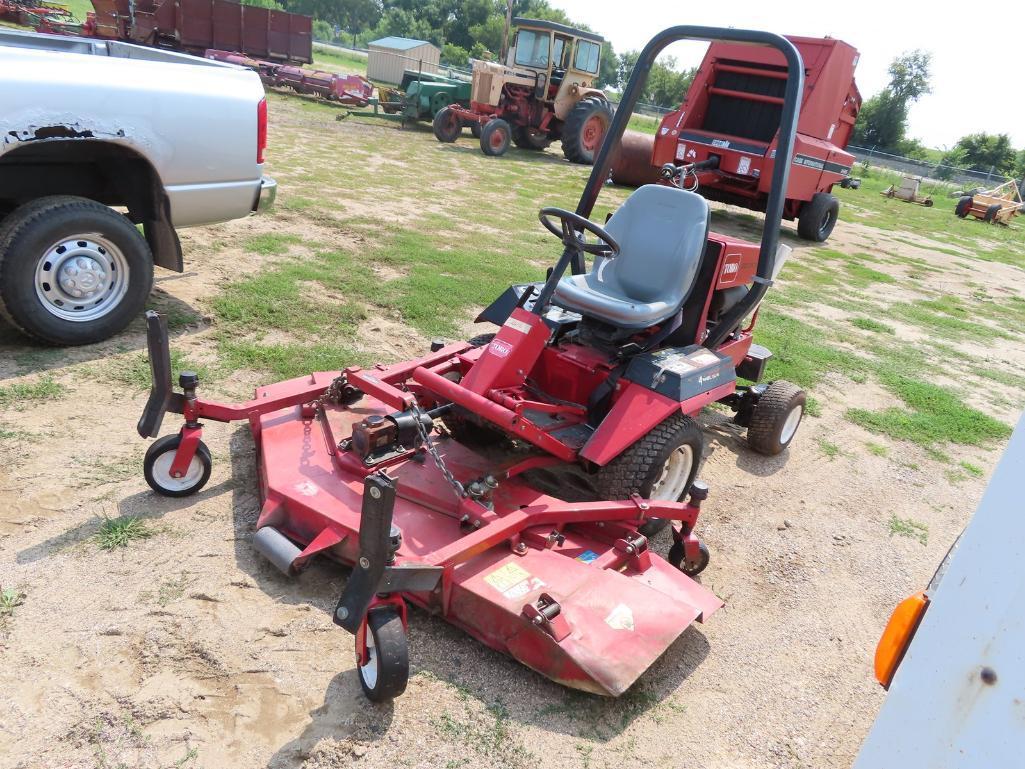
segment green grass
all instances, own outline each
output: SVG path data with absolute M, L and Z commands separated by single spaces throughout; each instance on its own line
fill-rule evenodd
M 95 537 L 97 543 L 101 550 L 110 550 L 129 546 L 132 542 L 149 538 L 155 534 L 152 528 L 141 518 L 129 515 L 125 515 L 115 518 L 104 518 Z
M 130 355 L 113 360 L 106 366 L 105 376 L 113 381 L 125 386 L 140 390 L 148 389 L 152 381 L 149 359 L 147 353 L 139 353 Z M 183 371 L 193 371 L 199 375 L 201 383 L 209 383 L 214 380 L 211 371 L 208 367 L 189 361 L 179 349 L 172 347 L 170 351 L 172 376 L 172 381 L 177 387 L 177 374 Z
M 816 442 L 823 454 L 831 461 L 833 460 L 842 453 L 839 446 L 823 438 L 820 437 L 816 438 Z
M 330 70 L 342 72 L 349 74 L 356 74 L 365 76 L 367 72 L 367 57 L 354 54 L 315 43 L 313 47 L 313 66 Z M 411 61 L 409 69 L 415 69 L 415 65 Z
M 4 588 L 0 587 L 0 620 L 13 616 L 15 609 L 24 603 L 25 594 L 13 588 Z
M 19 382 L 6 386 L 0 386 L 0 408 L 13 407 L 17 409 L 22 406 L 43 401 L 55 400 L 63 396 L 65 392 L 64 387 L 50 376 L 45 376 L 34 382 Z
M 633 113 L 626 129 L 654 135 L 656 133 L 661 122 L 661 118 L 635 113 Z
M 959 465 L 965 472 L 974 477 L 982 477 L 984 473 L 983 469 L 972 463 L 965 461 L 960 461 Z
M 888 525 L 891 537 L 895 535 L 910 538 L 917 539 L 922 545 L 926 545 L 928 540 L 928 525 L 910 518 L 902 518 L 893 513 L 890 519 Z
M 887 446 L 873 442 L 866 442 L 865 446 L 871 454 L 881 457 L 887 457 L 889 454 L 889 449 Z
M 868 331 L 893 335 L 895 331 L 893 327 L 889 325 L 873 319 L 865 317 L 855 317 L 850 320 L 851 324 L 860 329 Z

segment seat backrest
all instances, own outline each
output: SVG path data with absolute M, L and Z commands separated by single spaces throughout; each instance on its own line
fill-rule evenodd
M 662 301 L 675 306 L 681 305 L 691 290 L 704 250 L 709 228 L 709 208 L 705 199 L 694 193 L 663 185 L 646 185 L 636 189 L 606 224 L 606 229 L 619 243 L 621 250 L 617 257 L 609 261 L 595 260 L 596 278 L 631 299 L 640 302 Z

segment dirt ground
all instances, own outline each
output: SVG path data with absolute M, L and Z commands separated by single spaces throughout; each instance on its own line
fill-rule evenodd
M 0 584 L 25 596 L 0 629 L 0 767 L 490 767 L 605 767 L 682 766 L 713 769 L 832 768 L 849 767 L 885 693 L 872 681 L 871 654 L 894 603 L 925 584 L 972 512 L 1003 446 L 947 449 L 983 471 L 953 480 L 933 454 L 912 443 L 891 440 L 887 457 L 864 449 L 879 437 L 843 418 L 847 409 L 891 406 L 893 396 L 876 384 L 829 373 L 814 389 L 822 415 L 807 419 L 792 448 L 775 459 L 747 450 L 741 432 L 719 411 L 705 413 L 706 457 L 701 475 L 712 487 L 699 529 L 713 556 L 701 580 L 727 602 L 706 624 L 691 627 L 625 696 L 613 701 L 569 692 L 422 612 L 410 612 L 410 688 L 391 705 L 371 705 L 360 693 L 349 637 L 331 623 L 330 612 L 345 581 L 344 569 L 319 561 L 297 578 L 286 579 L 254 552 L 250 543 L 258 510 L 252 439 L 243 427 L 214 425 L 205 432 L 215 462 L 210 484 L 196 497 L 175 501 L 153 495 L 142 478 L 141 459 L 147 445 L 134 431 L 146 394 L 110 373 L 144 349 L 140 322 L 108 343 L 67 351 L 38 348 L 0 327 L 0 387 L 51 379 L 62 387 L 61 397 L 0 404 Z M 238 276 L 241 259 L 248 274 L 296 256 L 251 253 L 244 245 L 254 235 L 270 233 L 339 240 L 359 251 L 361 232 L 344 232 L 294 208 L 281 207 L 276 214 L 183 233 L 187 273 L 157 275 L 160 306 L 191 308 L 200 318 L 174 341 L 192 360 L 216 364 L 218 323 L 208 303 Z M 955 295 L 963 290 L 962 257 L 937 252 L 935 243 L 844 218 L 828 246 L 846 254 L 875 249 L 930 260 L 951 270 L 923 273 L 924 285 Z M 394 313 L 367 317 L 359 325 L 356 347 L 392 360 L 426 348 L 427 338 Z M 310 118 L 279 100 L 277 129 L 295 127 L 300 145 L 320 131 L 357 145 L 365 127 Z M 98 548 L 94 537 L 104 518 L 140 515 L 154 535 L 109 552 Z M 242 398 L 269 375 L 241 368 L 220 377 L 210 394 Z M 892 534 L 888 524 L 894 514 L 927 525 L 927 541 Z M 1013 425 L 1022 399 L 1009 391 L 1004 406 L 974 403 Z M 1020 286 L 1019 268 L 988 262 L 990 281 Z M 1007 366 L 1025 366 L 1025 347 L 1018 337 L 999 346 Z M 339 204 L 353 217 L 370 200 L 356 191 Z M 440 152 L 429 133 L 413 137 L 418 153 Z M 407 152 L 388 161 L 413 177 L 413 162 Z M 401 218 L 401 206 L 381 201 L 376 214 Z M 898 300 L 907 289 L 900 282 L 884 287 Z M 282 187 L 281 202 L 304 191 Z M 992 363 L 993 348 L 973 352 Z M 411 178 L 409 197 L 423 194 Z

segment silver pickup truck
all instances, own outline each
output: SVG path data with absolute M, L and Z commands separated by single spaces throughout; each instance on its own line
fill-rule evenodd
M 93 343 L 121 331 L 144 307 L 152 285 L 154 264 L 181 273 L 184 261 L 176 229 L 240 218 L 272 204 L 276 185 L 262 173 L 267 137 L 267 107 L 262 85 L 254 72 L 204 59 L 121 43 L 0 30 L 0 235 L 0 315 L 27 335 L 46 343 L 67 345 Z

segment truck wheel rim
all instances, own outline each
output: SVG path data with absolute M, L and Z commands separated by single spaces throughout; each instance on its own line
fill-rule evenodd
M 373 635 L 368 628 L 366 633 L 367 663 L 360 668 L 360 674 L 369 689 L 374 689 L 378 680 L 379 662 Z
M 678 447 L 672 452 L 663 466 L 660 476 L 653 485 L 649 498 L 654 500 L 671 501 L 678 501 L 685 493 L 694 463 L 694 454 L 693 449 L 690 445 L 686 444 Z
M 176 452 L 176 447 L 158 456 L 153 464 L 152 474 L 155 481 L 163 488 L 169 491 L 184 491 L 192 488 L 201 480 L 204 470 L 203 464 L 198 455 L 193 456 L 186 473 L 180 478 L 174 478 L 171 474 L 171 468 Z
M 582 135 L 581 144 L 586 151 L 592 152 L 598 149 L 600 145 L 605 132 L 605 123 L 599 116 L 591 116 L 584 124 L 582 131 Z
M 803 413 L 803 407 L 797 404 L 788 414 L 784 422 L 780 437 L 780 441 L 781 445 L 787 445 L 793 438 L 799 426 Z
M 46 250 L 37 263 L 35 274 L 35 288 L 38 299 L 50 314 L 63 320 L 75 322 L 88 322 L 104 317 L 118 306 L 127 292 L 129 281 L 129 264 L 120 248 L 96 233 L 78 235 L 62 239 Z

